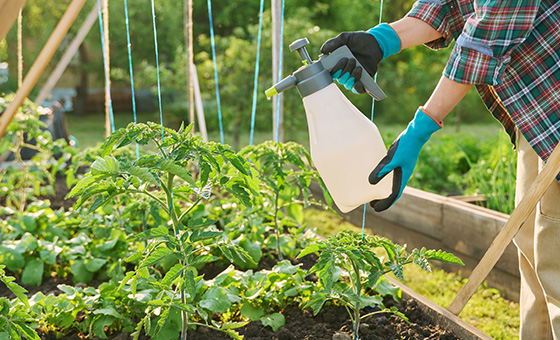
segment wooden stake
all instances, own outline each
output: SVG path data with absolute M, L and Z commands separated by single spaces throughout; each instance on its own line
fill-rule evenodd
M 108 137 L 112 133 L 111 122 L 111 98 L 110 93 L 111 89 L 110 74 L 110 64 L 109 41 L 109 15 L 108 0 L 103 0 L 102 3 L 103 28 L 104 34 L 104 39 L 105 43 L 103 52 L 105 56 L 105 71 L 107 75 L 105 85 L 105 126 L 106 132 L 105 136 Z
M 0 0 L 0 14 L 1 18 L 0 23 L 0 41 L 5 37 L 12 26 L 17 17 L 19 12 L 26 2 L 26 0 Z
M 87 0 L 73 0 L 67 9 L 65 13 L 55 28 L 49 39 L 39 54 L 37 58 L 27 73 L 22 85 L 17 91 L 14 99 L 0 117 L 0 139 L 6 131 L 8 125 L 19 108 L 32 90 L 40 76 L 49 62 L 74 21 Z
M 272 64 L 273 73 L 272 77 L 274 85 L 275 84 L 280 81 L 279 74 L 280 59 L 283 57 L 280 54 L 280 48 L 282 17 L 282 9 L 281 0 L 272 0 L 272 53 L 273 59 Z M 283 123 L 283 94 L 279 94 L 273 97 L 273 110 L 272 114 L 273 126 L 273 140 L 276 140 L 276 132 L 278 129 L 278 141 L 282 142 L 284 138 Z M 280 102 L 280 108 L 278 111 L 278 99 Z
M 189 123 L 193 123 L 195 121 L 194 76 L 192 71 L 194 66 L 193 34 L 193 5 L 192 0 L 184 0 L 184 7 L 185 33 L 185 42 L 187 62 L 187 80 L 189 107 Z M 195 131 L 195 126 L 193 125 L 192 133 L 196 132 Z
M 492 269 L 528 217 L 560 171 L 560 144 L 558 144 L 540 173 L 539 173 L 530 189 L 511 215 L 509 219 L 494 240 L 481 260 L 473 271 L 466 284 L 465 284 L 447 309 L 452 313 L 458 315 L 483 281 Z
M 75 54 L 96 21 L 98 17 L 98 5 L 96 4 L 86 19 L 55 68 L 51 73 L 39 93 L 35 101 L 37 104 L 41 105 L 46 99 L 50 97 L 52 90 L 66 69 Z
M 191 66 L 191 71 L 193 82 L 195 102 L 196 106 L 196 111 L 198 119 L 199 130 L 204 141 L 208 141 L 207 129 L 206 128 L 205 119 L 202 100 L 201 95 L 196 67 L 193 63 Z

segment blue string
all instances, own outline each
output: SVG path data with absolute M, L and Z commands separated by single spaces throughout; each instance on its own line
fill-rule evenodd
M 256 106 L 257 102 L 257 95 L 258 79 L 260 60 L 260 48 L 261 42 L 262 24 L 263 14 L 264 0 L 261 0 L 260 3 L 259 20 L 259 24 L 257 46 L 257 50 L 255 72 L 254 81 L 253 98 L 251 120 L 250 140 L 249 144 L 253 145 L 254 132 L 255 122 Z
M 105 53 L 105 49 L 106 43 L 104 37 L 103 21 L 101 9 L 102 8 L 100 0 L 98 0 L 98 14 L 100 29 L 101 40 L 103 55 L 103 60 L 105 77 L 106 87 L 110 89 L 110 77 L 109 73 L 107 69 L 107 62 Z M 109 90 L 109 105 L 110 113 L 111 133 L 115 131 L 113 111 L 111 95 Z
M 216 91 L 216 96 L 219 120 L 220 136 L 221 143 L 224 144 L 224 137 L 222 119 L 221 106 L 220 104 L 219 87 L 216 56 L 215 47 L 215 42 L 213 24 L 211 6 L 211 0 L 208 0 L 207 3 L 209 19 L 210 30 L 211 36 L 211 41 L 212 53 L 214 68 L 215 85 Z
M 362 242 L 364 238 L 365 229 L 366 211 L 367 204 L 368 203 L 364 204 L 364 210 L 362 224 Z M 380 25 L 382 22 L 383 4 L 383 0 L 381 0 L 380 6 L 379 21 Z M 372 99 L 371 120 L 372 122 L 374 117 L 375 103 L 375 99 Z M 379 71 L 379 69 L 374 76 L 374 81 L 377 82 L 377 78 Z
M 131 47 L 130 33 L 129 26 L 129 20 L 127 4 L 127 0 L 124 0 L 125 23 L 126 27 L 127 41 L 128 56 L 129 64 L 129 68 L 131 85 L 132 105 L 133 111 L 134 123 L 137 124 L 137 117 L 135 97 L 134 81 L 133 72 L 132 60 Z M 136 154 L 138 160 L 139 158 L 139 149 L 138 142 L 136 142 Z
M 280 45 L 279 62 L 278 79 L 281 80 L 282 78 L 282 72 L 283 50 L 283 40 L 284 30 L 285 0 L 282 0 L 281 23 Z M 280 126 L 279 128 L 280 118 L 280 106 L 282 93 L 277 96 L 277 103 L 276 128 L 275 141 L 278 142 L 279 140 L 279 132 Z
M 159 60 L 158 45 L 156 25 L 156 20 L 155 7 L 154 0 L 151 0 L 153 27 L 154 36 L 155 54 L 156 63 L 157 83 L 158 101 L 159 107 L 160 123 L 162 127 L 162 142 L 164 138 L 163 123 L 162 107 L 161 92 L 160 77 L 159 64 Z M 164 154 L 165 157 L 165 151 Z

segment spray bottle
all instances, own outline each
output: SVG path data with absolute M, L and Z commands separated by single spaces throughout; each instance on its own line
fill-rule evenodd
M 290 46 L 291 51 L 297 51 L 302 60 L 304 66 L 269 89 L 265 93 L 269 98 L 292 87 L 296 86 L 302 97 L 308 123 L 312 161 L 323 180 L 336 205 L 342 212 L 346 213 L 367 202 L 388 197 L 392 188 L 392 172 L 376 185 L 371 185 L 368 180 L 369 174 L 387 153 L 383 140 L 375 124 L 364 116 L 343 94 L 333 82 L 330 72 L 341 58 L 355 58 L 347 46 L 342 46 L 328 55 L 322 55 L 316 62 L 312 61 L 305 47 L 310 42 L 305 38 L 294 41 Z M 361 80 L 367 92 L 377 101 L 386 97 L 382 90 L 367 73 L 363 71 Z

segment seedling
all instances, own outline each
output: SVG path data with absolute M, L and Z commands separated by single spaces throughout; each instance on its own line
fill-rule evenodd
M 410 253 L 405 253 L 405 248 L 395 244 L 388 239 L 375 236 L 366 235 L 362 236 L 348 231 L 343 231 L 327 239 L 315 242 L 304 249 L 298 257 L 302 257 L 311 253 L 318 253 L 319 257 L 316 264 L 311 268 L 310 273 L 316 273 L 321 287 L 304 307 L 312 309 L 315 315 L 320 311 L 326 301 L 332 300 L 343 305 L 346 309 L 353 324 L 353 339 L 359 339 L 359 331 L 360 321 L 366 317 L 379 313 L 392 313 L 407 318 L 394 307 L 386 308 L 383 304 L 382 296 L 388 294 L 397 299 L 401 298 L 396 290 L 389 286 L 382 276 L 392 272 L 399 280 L 403 281 L 403 266 L 410 264 L 415 264 L 427 271 L 432 271 L 428 261 L 433 260 L 463 265 L 462 261 L 453 255 L 440 250 L 413 249 Z M 378 311 L 360 315 L 360 311 L 366 307 L 379 307 Z M 387 258 L 375 255 L 378 250 L 385 250 Z M 368 289 L 376 294 L 366 295 Z

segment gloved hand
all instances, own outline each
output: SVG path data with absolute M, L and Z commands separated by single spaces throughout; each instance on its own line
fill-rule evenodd
M 429 115 L 426 111 L 419 108 L 416 113 L 414 119 L 410 122 L 408 126 L 391 145 L 387 154 L 370 174 L 369 181 L 372 184 L 376 184 L 384 178 L 389 173 L 393 170 L 393 181 L 392 192 L 388 198 L 373 201 L 369 204 L 378 212 L 385 210 L 391 206 L 401 195 L 410 178 L 418 160 L 419 155 L 422 148 L 434 132 L 440 130 L 443 126 L 442 122 L 437 121 Z
M 343 45 L 347 46 L 369 75 L 373 77 L 377 70 L 379 62 L 391 55 L 398 53 L 401 48 L 401 42 L 399 37 L 395 31 L 387 24 L 381 24 L 366 31 L 348 32 L 344 32 L 324 43 L 321 48 L 321 53 L 326 54 L 330 53 Z M 357 93 L 365 93 L 364 87 L 360 80 L 362 73 L 361 67 L 356 67 L 356 63 L 354 59 L 342 58 L 335 66 L 332 71 L 333 78 L 348 89 L 353 89 Z

